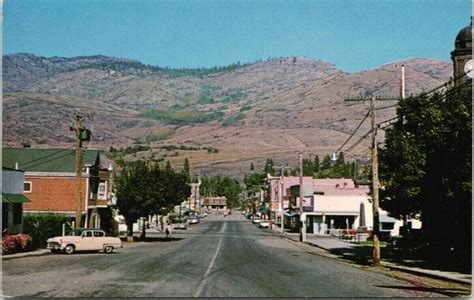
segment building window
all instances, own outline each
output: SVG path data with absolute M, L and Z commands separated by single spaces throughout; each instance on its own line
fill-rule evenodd
M 22 203 L 14 203 L 13 206 L 13 224 L 16 225 L 17 225 L 22 223 Z
M 24 192 L 27 193 L 31 193 L 32 191 L 32 182 L 26 181 L 24 183 Z
M 393 230 L 394 228 L 394 223 L 384 222 L 382 222 L 381 225 L 381 230 Z
M 98 199 L 102 200 L 106 200 L 107 199 L 106 182 L 100 182 L 98 188 Z

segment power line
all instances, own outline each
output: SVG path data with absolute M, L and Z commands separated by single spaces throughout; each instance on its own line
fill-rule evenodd
M 368 117 L 370 113 L 370 110 L 368 110 L 367 113 L 355 129 L 345 142 L 340 146 L 336 152 L 336 153 L 340 151 L 354 135 L 356 133 L 363 123 Z
M 41 160 L 45 159 L 49 157 L 54 156 L 68 150 L 72 149 L 74 146 L 74 145 L 68 148 L 59 150 L 56 152 L 51 153 L 47 155 L 43 156 L 42 157 L 31 160 L 24 163 L 23 163 L 22 167 L 27 166 L 32 163 L 34 163 Z
M 394 124 L 393 121 L 395 121 L 399 119 L 399 117 L 398 116 L 379 122 L 376 124 L 377 128 L 383 129 L 390 126 Z M 350 152 L 356 147 L 370 134 L 371 130 L 370 130 L 360 138 L 352 145 L 344 151 L 342 151 L 346 153 Z M 460 89 L 466 86 L 471 84 L 471 82 L 467 81 L 449 90 L 450 91 L 455 91 Z M 426 96 L 424 94 L 410 99 L 412 100 L 410 101 L 415 101 L 415 100 L 424 96 Z M 442 98 L 446 98 L 447 97 L 447 93 L 443 93 L 445 94 L 442 94 Z M 384 126 L 380 126 L 385 123 L 391 123 Z
M 26 167 L 28 168 L 32 168 L 40 165 L 45 164 L 49 162 L 57 160 L 71 154 L 73 152 L 66 152 L 65 154 L 58 157 L 53 158 L 49 160 L 45 161 L 35 164 L 28 166 Z M 67 149 L 65 150 L 70 150 L 68 149 Z

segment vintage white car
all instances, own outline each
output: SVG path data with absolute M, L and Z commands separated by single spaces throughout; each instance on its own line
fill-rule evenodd
M 120 238 L 111 237 L 107 237 L 104 231 L 97 229 L 85 229 L 75 229 L 70 231 L 67 235 L 54 237 L 47 240 L 47 249 L 50 249 L 52 253 L 56 253 L 63 251 L 68 254 L 72 254 L 76 251 L 103 251 L 106 253 L 112 253 L 115 248 L 122 248 L 122 244 Z

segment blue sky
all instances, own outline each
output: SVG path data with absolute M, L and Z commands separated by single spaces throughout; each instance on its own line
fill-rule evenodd
M 249 62 L 270 57 L 291 56 L 302 56 L 331 62 L 344 71 L 358 71 L 374 67 L 388 62 L 411 57 L 425 57 L 449 60 L 457 32 L 470 23 L 471 0 L 247 0 L 181 0 L 167 1 L 145 0 L 4 0 L 3 47 L 4 54 L 26 52 L 44 56 L 62 56 L 67 57 L 98 54 L 135 59 L 146 64 L 175 67 L 207 67 L 226 65 L 237 62 Z

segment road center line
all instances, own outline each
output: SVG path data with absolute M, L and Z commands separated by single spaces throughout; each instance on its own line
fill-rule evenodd
M 199 286 L 197 291 L 194 296 L 195 297 L 199 297 L 200 293 L 201 293 L 203 288 L 207 281 L 207 278 L 211 271 L 215 261 L 218 255 L 221 245 L 223 238 L 222 236 L 221 236 L 215 253 L 207 270 Z M 224 223 L 224 225 L 221 231 L 222 232 L 224 232 L 226 223 Z

